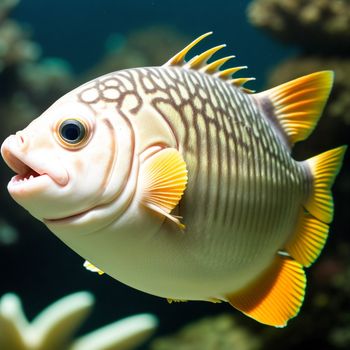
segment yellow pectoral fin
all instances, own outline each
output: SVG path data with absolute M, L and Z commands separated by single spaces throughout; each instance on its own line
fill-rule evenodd
M 275 260 L 269 268 L 258 278 L 249 285 L 238 292 L 227 297 L 230 304 L 247 315 L 262 323 L 278 327 L 284 327 L 289 319 L 296 316 L 300 308 L 304 298 L 304 292 L 306 284 L 306 279 L 302 265 L 288 257 L 280 256 L 276 256 Z
M 175 223 L 183 230 L 184 225 L 180 223 L 179 219 L 170 213 L 178 204 L 185 190 L 187 183 L 187 173 L 186 164 L 179 151 L 173 148 L 166 148 L 153 155 L 145 161 L 140 170 L 140 175 L 142 183 L 142 204 L 154 211 L 168 218 Z

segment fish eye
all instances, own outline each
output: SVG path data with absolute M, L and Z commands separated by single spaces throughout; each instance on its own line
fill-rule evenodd
M 85 123 L 78 119 L 65 119 L 60 123 L 58 130 L 58 135 L 61 142 L 66 146 L 70 147 L 74 147 L 81 146 L 83 142 L 87 139 L 88 133 L 87 127 Z

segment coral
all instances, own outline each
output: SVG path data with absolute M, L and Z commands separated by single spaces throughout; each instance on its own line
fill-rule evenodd
M 304 51 L 310 52 L 329 53 L 350 53 L 350 2 L 346 0 L 255 0 L 250 5 L 248 9 L 248 16 L 252 24 L 267 31 L 274 36 L 285 42 L 296 44 L 304 48 Z
M 217 316 L 203 319 L 187 326 L 174 335 L 157 339 L 151 344 L 151 350 L 229 350 L 233 349 L 238 350 L 256 350 L 261 349 L 262 344 L 258 336 L 246 328 L 244 328 L 238 324 L 232 316 L 224 314 Z
M 57 301 L 48 307 L 37 316 L 30 324 L 25 317 L 19 297 L 14 294 L 6 294 L 0 300 L 0 349 L 25 350 L 125 350 L 134 348 L 146 340 L 154 331 L 157 325 L 157 321 L 154 316 L 147 314 L 142 314 L 129 317 L 106 326 L 74 340 L 72 338 L 77 329 L 87 316 L 94 302 L 93 296 L 87 292 L 79 292 L 67 296 Z

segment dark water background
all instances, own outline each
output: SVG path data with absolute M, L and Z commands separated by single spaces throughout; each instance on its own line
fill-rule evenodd
M 105 50 L 106 39 L 115 33 L 125 34 L 132 30 L 156 24 L 170 25 L 194 38 L 205 32 L 214 31 L 213 45 L 224 42 L 228 45 L 226 52 L 237 56 L 237 64 L 249 65 L 249 74 L 257 78 L 257 85 L 262 85 L 267 70 L 284 57 L 290 54 L 291 50 L 276 43 L 251 26 L 247 21 L 246 14 L 246 8 L 249 1 L 191 1 L 181 0 L 175 1 L 145 0 L 122 1 L 108 0 L 90 0 L 58 1 L 37 0 L 33 1 L 23 1 L 14 11 L 14 17 L 29 24 L 34 32 L 34 39 L 41 44 L 44 56 L 62 57 L 69 61 L 77 72 L 81 72 L 92 66 L 101 56 Z
M 164 24 L 171 26 L 193 38 L 208 31 L 214 30 L 214 36 L 208 40 L 207 48 L 223 42 L 229 46 L 224 53 L 237 55 L 236 65 L 249 65 L 249 76 L 257 77 L 257 82 L 249 86 L 257 89 L 261 88 L 270 69 L 295 51 L 276 43 L 248 23 L 246 16 L 247 1 L 187 1 L 183 0 L 175 1 L 160 0 L 140 1 L 91 0 L 57 1 L 40 0 L 30 1 L 23 0 L 15 10 L 11 17 L 28 24 L 32 31 L 32 39 L 41 45 L 43 57 L 61 57 L 68 61 L 77 73 L 85 72 L 102 57 L 106 48 L 106 40 L 114 33 L 126 34 L 133 30 L 156 24 Z M 183 303 L 170 305 L 164 300 L 129 288 L 107 276 L 100 277 L 85 270 L 82 265 L 84 260 L 63 244 L 40 223 L 34 219 L 8 197 L 7 191 L 1 189 L 2 203 L 11 203 L 6 207 L 1 209 L 3 214 L 20 233 L 18 244 L 1 249 L 2 276 L 0 286 L 0 295 L 10 291 L 18 293 L 23 300 L 27 314 L 31 318 L 50 303 L 70 293 L 82 290 L 92 291 L 96 298 L 96 305 L 92 315 L 85 326 L 84 331 L 92 329 L 129 315 L 145 312 L 152 312 L 160 318 L 159 334 L 173 331 L 190 321 L 206 315 L 229 311 L 229 306 L 198 302 Z M 1 172 L 11 173 L 1 163 Z M 14 211 L 18 216 L 12 217 Z

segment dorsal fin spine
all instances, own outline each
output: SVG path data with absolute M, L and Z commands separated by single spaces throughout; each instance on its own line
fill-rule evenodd
M 204 73 L 214 76 L 225 81 L 229 80 L 233 74 L 242 69 L 248 68 L 246 66 L 234 67 L 226 69 L 222 71 L 219 70 L 226 62 L 236 56 L 227 56 L 209 63 L 207 62 L 215 53 L 227 45 L 219 45 L 212 48 L 194 57 L 188 62 L 185 61 L 185 57 L 190 50 L 202 40 L 206 37 L 212 34 L 212 31 L 202 35 L 193 41 L 163 65 L 166 66 L 179 66 L 191 70 L 197 70 Z M 248 81 L 254 80 L 254 78 L 239 78 L 237 79 L 232 79 L 228 82 L 240 88 L 242 92 L 251 93 L 255 91 L 241 87 Z
M 247 66 L 237 66 L 239 67 L 234 67 L 230 68 L 220 71 L 219 71 L 214 75 L 222 79 L 228 80 L 226 79 L 228 79 L 234 74 L 239 71 L 243 69 L 247 69 Z
M 188 67 L 193 69 L 197 69 L 201 67 L 205 64 L 206 64 L 209 59 L 218 51 L 227 46 L 224 44 L 220 45 L 219 45 L 208 50 L 197 56 L 193 57 L 190 61 L 185 64 L 185 67 Z
M 234 54 L 230 56 L 227 56 L 212 62 L 208 64 L 201 69 L 202 71 L 208 73 L 208 74 L 212 74 L 218 71 L 225 63 L 231 59 L 235 58 Z
M 185 60 L 184 60 L 187 53 L 196 45 L 205 38 L 213 33 L 214 32 L 207 32 L 199 37 L 193 41 L 182 50 L 170 59 L 165 65 L 173 65 L 171 66 L 178 65 L 183 65 L 185 62 Z

